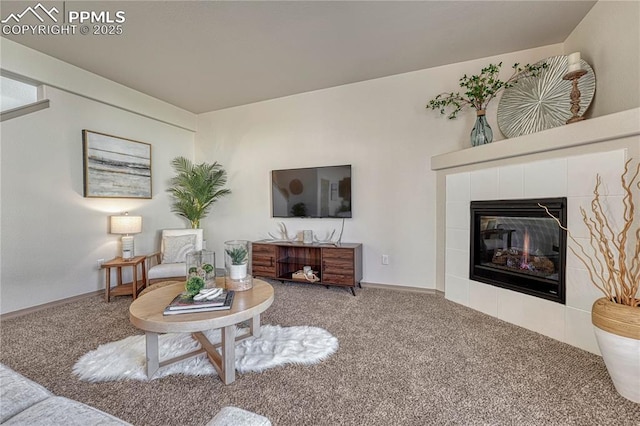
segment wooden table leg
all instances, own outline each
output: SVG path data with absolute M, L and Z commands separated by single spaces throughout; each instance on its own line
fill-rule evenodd
M 216 350 L 217 345 L 212 344 L 202 332 L 195 332 L 191 334 L 200 344 L 206 353 L 209 360 L 214 367 L 220 378 L 224 384 L 229 384 L 235 381 L 235 324 L 221 329 L 222 340 L 220 344 L 221 350 L 221 355 Z
M 147 288 L 148 286 L 147 278 L 146 273 L 146 268 L 145 261 L 143 260 L 140 265 L 141 265 L 142 275 L 143 284 L 143 288 Z
M 132 299 L 135 300 L 137 296 L 138 282 L 137 273 L 138 269 L 138 265 L 133 265 L 133 272 L 132 291 Z
M 236 329 L 235 324 L 222 328 L 222 353 L 223 375 L 222 380 L 225 384 L 229 384 L 235 381 L 235 339 Z
M 150 380 L 155 373 L 159 368 L 159 360 L 158 337 L 158 333 L 150 332 L 145 332 L 146 342 L 146 364 L 147 376 Z
M 250 332 L 252 336 L 256 337 L 260 337 L 261 333 L 261 331 L 260 314 L 259 314 L 255 316 L 250 320 Z
M 110 268 L 106 266 L 105 271 L 106 269 L 105 286 L 105 292 L 106 302 L 110 302 L 110 279 L 111 277 L 110 272 Z

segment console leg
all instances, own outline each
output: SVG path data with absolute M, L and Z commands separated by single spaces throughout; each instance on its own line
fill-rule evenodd
M 350 287 L 351 293 L 352 291 L 353 296 L 356 296 L 355 289 L 355 287 Z

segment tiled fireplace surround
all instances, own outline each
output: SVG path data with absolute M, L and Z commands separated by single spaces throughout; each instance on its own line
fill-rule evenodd
M 612 207 L 612 217 L 621 218 L 620 206 L 623 193 L 620 186 L 620 175 L 628 156 L 635 156 L 640 146 L 639 125 L 633 124 L 631 136 L 594 139 L 599 135 L 590 135 L 588 126 L 579 127 L 587 137 L 577 136 L 585 142 L 558 150 L 548 159 L 536 159 L 529 148 L 517 149 L 523 155 L 511 155 L 504 165 L 496 165 L 494 161 L 470 160 L 474 164 L 471 171 L 459 155 L 452 161 L 446 154 L 436 161 L 432 160 L 432 168 L 447 171 L 445 179 L 445 237 L 444 285 L 446 298 L 505 321 L 540 333 L 599 355 L 591 323 L 591 308 L 593 301 L 602 295 L 592 284 L 583 265 L 571 252 L 567 251 L 566 288 L 566 305 L 471 280 L 469 276 L 470 201 L 552 197 L 567 197 L 567 223 L 574 237 L 585 243 L 588 235 L 580 214 L 580 206 L 589 207 L 597 173 L 602 176 L 604 192 L 603 203 Z M 545 135 L 529 135 L 524 137 L 495 143 L 502 144 L 536 141 Z M 570 127 L 546 131 L 549 137 L 561 137 Z M 612 115 L 600 123 L 609 124 Z M 639 110 L 632 110 L 636 113 L 630 117 L 637 119 Z

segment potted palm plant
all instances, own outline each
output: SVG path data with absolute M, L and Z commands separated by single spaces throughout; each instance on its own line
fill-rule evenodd
M 185 157 L 177 157 L 172 162 L 172 166 L 178 174 L 170 180 L 170 186 L 167 191 L 171 193 L 174 199 L 172 206 L 172 211 L 189 220 L 191 227 L 195 229 L 200 227 L 200 222 L 209 212 L 214 202 L 232 192 L 224 187 L 227 181 L 226 172 L 218 162 L 211 164 L 206 163 L 194 164 Z
M 617 391 L 624 397 L 640 404 L 640 297 L 638 293 L 640 284 L 640 225 L 634 225 L 634 221 L 638 219 L 633 199 L 634 193 L 640 191 L 640 163 L 634 170 L 629 168 L 631 160 L 625 163 L 624 171 L 621 176 L 621 183 L 623 191 L 621 220 L 613 220 L 607 214 L 614 209 L 603 205 L 600 195 L 601 177 L 597 176 L 589 216 L 584 208 L 581 208 L 582 219 L 589 233 L 589 244 L 588 248 L 576 240 L 557 218 L 548 213 L 564 229 L 577 248 L 569 247 L 587 269 L 591 281 L 605 296 L 595 301 L 592 307 L 592 321 L 597 342 L 607 369 Z

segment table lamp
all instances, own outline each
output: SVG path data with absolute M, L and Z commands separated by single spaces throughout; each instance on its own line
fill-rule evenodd
M 142 229 L 142 220 L 141 216 L 129 216 L 128 212 L 126 212 L 122 215 L 115 215 L 110 217 L 110 233 L 115 234 L 122 234 L 121 240 L 122 244 L 122 259 L 131 259 L 134 255 L 134 237 L 129 234 L 133 234 L 140 233 Z

